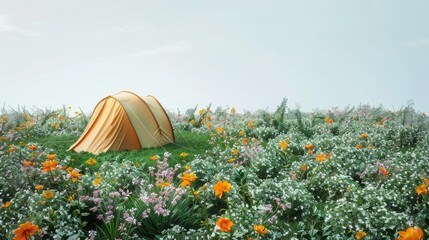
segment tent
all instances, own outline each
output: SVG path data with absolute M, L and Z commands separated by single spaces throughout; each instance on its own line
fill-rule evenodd
M 134 150 L 161 146 L 166 144 L 175 142 L 174 132 L 169 117 L 157 99 L 152 96 L 141 97 L 131 92 L 123 91 L 114 95 L 105 97 L 96 106 L 86 128 L 80 137 L 69 149 L 79 152 L 84 151 L 96 154 L 112 150 L 116 151 L 127 150 Z

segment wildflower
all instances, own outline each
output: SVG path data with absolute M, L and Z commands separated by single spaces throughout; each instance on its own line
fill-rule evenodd
M 37 150 L 37 146 L 33 145 L 29 145 L 31 146 L 28 146 L 28 148 L 34 151 Z
M 239 153 L 238 149 L 233 149 L 232 152 L 233 155 L 237 155 Z
M 247 125 L 249 128 L 254 129 L 255 127 L 253 123 L 252 122 L 248 122 Z
M 329 153 L 325 153 L 325 157 L 326 159 L 330 159 L 331 157 Z
M 35 190 L 41 190 L 45 187 L 42 185 L 36 185 L 35 188 Z
M 212 123 L 209 122 L 206 124 L 207 128 L 211 129 L 212 127 Z
M 322 153 L 320 153 L 316 155 L 316 161 L 318 161 L 320 163 L 325 161 L 326 160 L 326 156 Z
M 288 145 L 288 143 L 284 140 L 283 140 L 279 142 L 279 145 L 282 151 L 285 151 L 287 149 Z
M 206 190 L 207 189 L 207 185 L 205 184 L 202 186 L 203 190 Z
M 416 187 L 416 193 L 419 195 L 423 194 L 427 194 L 428 192 L 426 184 L 422 184 L 422 185 Z
M 55 159 L 57 155 L 55 154 L 47 154 L 47 158 L 50 160 L 54 160 Z
M 262 235 L 263 235 L 267 234 L 268 230 L 267 228 L 266 228 L 262 225 L 256 225 L 256 223 L 253 227 L 255 231 Z
M 308 171 L 307 170 L 307 168 L 306 164 L 302 164 L 301 166 L 301 170 L 304 172 Z
M 203 109 L 200 109 L 199 111 L 199 115 L 202 116 L 205 112 L 207 110 Z
M 400 237 L 397 238 L 397 240 L 419 240 L 423 239 L 423 231 L 417 226 L 413 227 L 409 227 L 406 231 L 399 231 L 398 234 Z
M 213 187 L 213 188 L 215 191 L 215 195 L 219 196 L 219 198 L 222 198 L 223 194 L 230 191 L 231 187 L 231 183 L 230 183 L 227 181 L 226 180 L 224 181 L 219 180 Z
M 305 149 L 310 150 L 314 148 L 313 144 L 311 142 L 309 145 L 308 143 L 305 147 Z
M 235 161 L 237 159 L 235 158 L 231 158 L 226 161 L 229 163 L 231 163 Z
M 32 166 L 33 163 L 30 161 L 23 160 L 23 162 L 22 162 L 24 167 L 28 167 Z
M 171 186 L 170 185 L 170 183 L 168 182 L 162 182 L 156 185 L 160 187 L 162 188 Z
M 223 218 L 221 217 L 217 220 L 216 224 L 220 229 L 220 231 L 224 232 L 228 232 L 230 231 L 232 226 L 233 226 L 233 222 L 227 218 Z
M 362 231 L 358 231 L 355 236 L 357 238 L 355 239 L 360 239 L 365 237 L 367 235 L 366 232 Z
M 186 170 L 191 170 L 191 167 L 187 165 L 184 167 Z
M 73 171 L 74 169 L 74 168 L 70 166 L 65 169 L 68 173 L 69 173 Z
M 248 143 L 248 138 L 244 138 L 242 141 L 243 146 L 244 145 L 247 145 Z
M 75 192 L 74 194 L 70 195 L 68 199 L 68 202 L 72 202 L 75 198 L 75 194 L 76 196 Z
M 221 127 L 217 127 L 216 130 L 217 133 L 220 134 L 222 133 L 224 129 Z
M 374 146 L 370 144 L 370 145 L 367 146 L 367 148 L 372 149 L 376 147 Z
M 103 178 L 97 178 L 93 180 L 93 185 L 96 186 L 97 186 L 101 183 L 102 179 Z
M 366 139 L 368 135 L 367 133 L 363 133 L 362 135 L 361 133 L 361 138 Z
M 197 198 L 199 194 L 199 191 L 195 191 L 193 192 L 194 198 Z
M 159 156 L 158 155 L 154 155 L 150 157 L 150 160 L 155 161 L 159 159 Z
M 193 182 L 198 178 L 195 174 L 191 172 L 192 173 L 188 173 L 184 172 L 181 177 L 182 181 L 182 183 L 180 185 L 181 187 L 190 186 L 191 182 Z
M 83 176 L 84 175 L 75 170 L 71 171 L 69 174 L 71 177 L 73 182 L 76 182 L 79 177 Z
M 358 149 L 362 149 L 364 147 L 360 144 L 359 144 L 355 147 Z
M 4 208 L 5 209 L 10 207 L 10 201 L 6 201 L 2 206 L 2 208 Z
M 42 163 L 42 170 L 45 172 L 50 172 L 51 170 L 55 170 L 57 168 L 58 162 L 55 160 L 49 160 Z
M 383 167 L 380 167 L 379 169 L 379 173 L 381 173 L 385 176 L 388 176 L 389 174 L 387 170 Z
M 327 116 L 326 115 L 325 122 L 325 123 L 330 125 L 331 124 L 333 123 L 333 119 Z
M 245 134 L 245 130 L 240 130 L 239 135 L 240 137 L 244 135 Z
M 429 179 L 426 179 L 425 177 L 424 182 L 424 183 L 429 185 Z
M 47 198 L 45 199 L 50 199 L 54 197 L 55 196 L 54 192 L 51 191 L 51 190 L 47 190 L 43 193 L 43 197 Z
M 19 228 L 15 229 L 14 231 L 15 237 L 12 239 L 15 240 L 26 240 L 37 232 L 39 229 L 37 225 L 33 225 L 33 223 L 31 222 L 27 222 L 23 224 L 20 224 Z
M 195 125 L 195 120 L 193 118 L 190 122 L 191 125 Z
M 138 162 L 136 162 L 135 165 L 137 168 L 140 167 L 140 163 Z
M 180 153 L 181 158 L 182 157 L 186 157 L 190 155 L 189 154 L 185 152 L 184 152 Z
M 97 160 L 93 158 L 89 158 L 86 162 L 86 164 L 91 165 L 93 165 L 97 163 Z

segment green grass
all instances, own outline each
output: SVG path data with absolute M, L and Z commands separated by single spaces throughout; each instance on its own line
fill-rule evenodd
M 152 148 L 132 151 L 123 151 L 119 152 L 111 151 L 96 155 L 86 152 L 82 152 L 78 153 L 73 151 L 68 151 L 68 148 L 80 137 L 76 135 L 54 136 L 38 138 L 33 138 L 28 142 L 37 143 L 49 149 L 53 149 L 59 160 L 68 156 L 75 160 L 75 165 L 72 167 L 78 167 L 84 165 L 86 160 L 90 158 L 95 158 L 98 163 L 109 161 L 122 161 L 129 160 L 133 162 L 146 163 L 150 166 L 154 166 L 155 162 L 148 159 L 153 155 L 158 155 L 162 158 L 163 154 L 167 151 L 171 153 L 171 157 L 168 163 L 172 166 L 178 163 L 183 164 L 193 159 L 197 155 L 203 155 L 211 146 L 208 142 L 210 136 L 206 134 L 195 133 L 190 131 L 175 131 L 176 142 L 156 148 Z M 190 155 L 186 157 L 180 157 L 180 153 L 186 152 Z

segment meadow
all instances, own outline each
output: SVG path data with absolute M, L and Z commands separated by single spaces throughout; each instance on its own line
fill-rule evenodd
M 426 239 L 429 231 L 429 118 L 408 104 L 397 111 L 363 105 L 343 109 L 317 110 L 306 112 L 289 108 L 285 99 L 274 112 L 262 111 L 237 113 L 234 108 L 194 108 L 182 113 L 169 113 L 177 142 L 158 148 L 119 152 L 108 152 L 97 155 L 66 150 L 80 137 L 90 117 L 80 112 L 70 112 L 70 108 L 54 110 L 44 109 L 2 109 L 0 116 L 0 239 L 269 239 Z

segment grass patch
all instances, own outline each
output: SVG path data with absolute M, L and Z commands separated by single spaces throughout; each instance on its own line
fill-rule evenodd
M 80 137 L 76 135 L 74 136 L 69 135 L 61 136 L 54 136 L 32 139 L 29 142 L 37 143 L 47 148 L 54 150 L 60 160 L 61 159 L 69 156 L 76 161 L 73 161 L 76 163 L 74 167 L 78 167 L 85 164 L 85 161 L 90 158 L 95 158 L 100 163 L 108 161 L 122 161 L 129 160 L 134 162 L 145 163 L 150 166 L 154 166 L 156 162 L 149 160 L 150 156 L 159 155 L 161 158 L 166 151 L 171 153 L 170 164 L 172 166 L 178 163 L 183 164 L 193 159 L 197 155 L 202 155 L 212 146 L 207 142 L 210 138 L 209 134 L 198 133 L 187 131 L 175 131 L 176 142 L 156 148 L 152 148 L 132 151 L 122 151 L 118 152 L 110 151 L 96 155 L 86 152 L 82 152 L 78 153 L 73 151 L 68 151 L 68 148 Z M 185 152 L 190 155 L 186 157 L 180 157 L 181 152 Z

